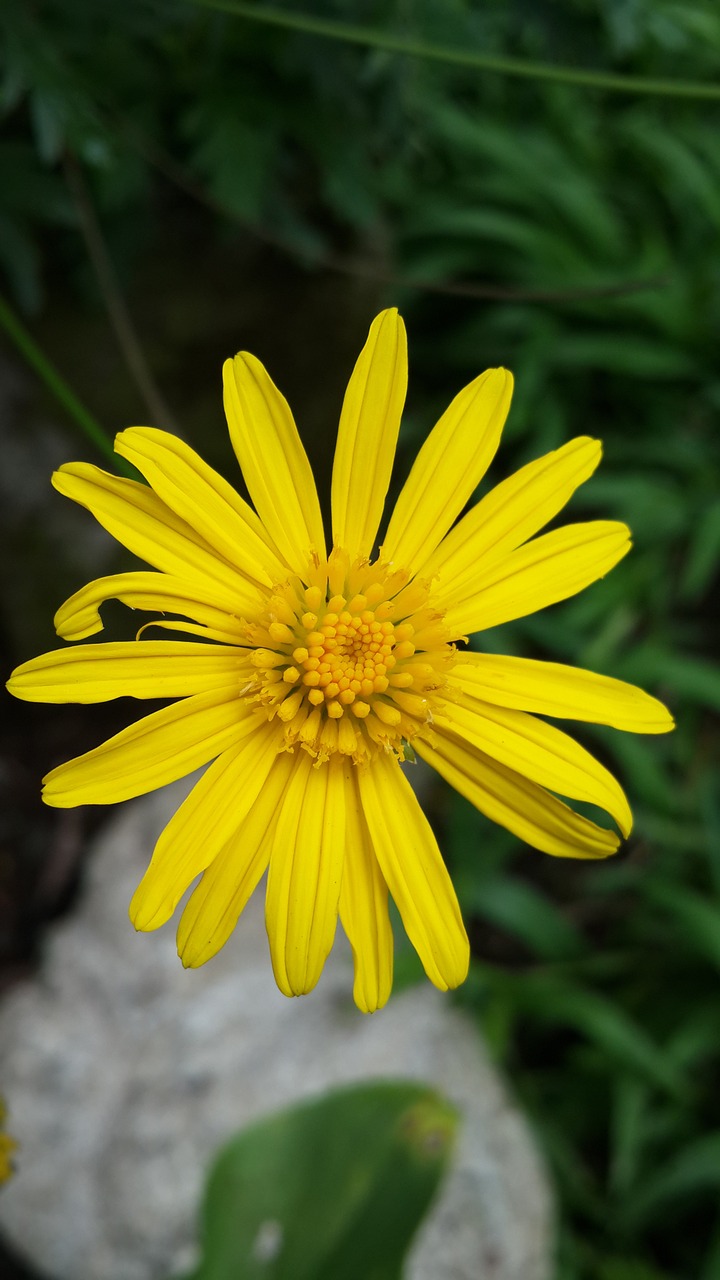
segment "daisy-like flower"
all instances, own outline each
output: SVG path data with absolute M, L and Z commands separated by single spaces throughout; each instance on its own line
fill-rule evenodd
M 576 522 L 534 538 L 598 466 L 601 443 L 583 436 L 527 465 L 497 486 L 456 522 L 496 452 L 510 402 L 513 377 L 503 369 L 488 370 L 459 392 L 420 450 L 376 551 L 407 385 L 406 336 L 395 309 L 377 316 L 346 390 L 331 477 L 332 547 L 328 553 L 315 483 L 289 407 L 257 358 L 242 352 L 224 366 L 225 406 L 233 444 L 255 511 L 181 440 L 160 430 L 133 427 L 117 435 L 115 449 L 145 476 L 147 486 L 80 463 L 62 466 L 52 480 L 58 491 L 88 508 L 104 528 L 156 570 L 116 574 L 90 583 L 61 606 L 55 620 L 59 636 L 78 641 L 103 629 L 98 608 L 109 598 L 164 616 L 153 624 L 199 640 L 146 640 L 72 647 L 40 656 L 15 670 L 8 687 L 28 701 L 93 702 L 121 697 L 179 699 L 47 775 L 43 796 L 49 805 L 109 804 L 142 794 L 211 763 L 161 835 L 129 910 L 136 929 L 153 930 L 168 921 L 191 883 L 200 878 L 181 915 L 177 948 L 185 966 L 201 966 L 226 943 L 247 900 L 267 868 L 266 921 L 275 980 L 286 996 L 306 993 L 318 981 L 340 917 L 354 952 L 356 1003 L 365 1012 L 381 1007 L 391 991 L 393 942 L 388 910 L 389 891 L 430 980 L 440 989 L 455 988 L 467 975 L 469 947 L 457 900 L 437 842 L 400 764 L 418 753 L 484 814 L 551 855 L 601 859 L 618 849 L 619 835 L 574 812 L 552 793 L 601 806 L 627 836 L 633 818 L 619 783 L 588 751 L 537 715 L 594 722 L 643 733 L 665 733 L 674 723 L 662 703 L 629 684 L 562 665 L 467 650 L 466 637 L 568 598 L 606 574 L 631 547 L 628 528 L 614 521 Z

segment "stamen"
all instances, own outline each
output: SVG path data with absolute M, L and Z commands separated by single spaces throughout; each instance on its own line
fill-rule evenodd
M 299 709 L 303 698 L 303 691 L 299 689 L 284 699 L 278 708 L 277 714 L 282 721 L 291 721 Z
M 281 644 L 292 644 L 295 638 L 294 634 L 287 625 L 281 622 L 275 621 L 268 626 L 268 633 L 273 640 Z
M 415 647 L 410 640 L 403 640 L 400 644 L 396 646 L 394 653 L 396 659 L 408 658 L 414 655 L 415 651 Z
M 375 713 L 382 722 L 392 726 L 399 724 L 402 717 L 400 711 L 396 708 L 379 701 L 373 705 Z
M 323 595 L 321 589 L 316 586 L 311 586 L 306 589 L 304 593 L 305 602 L 310 610 L 317 610 L 323 602 Z M 303 617 L 303 625 L 306 625 L 304 619 Z

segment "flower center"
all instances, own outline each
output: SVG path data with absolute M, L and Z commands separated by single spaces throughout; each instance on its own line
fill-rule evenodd
M 446 641 L 441 614 L 428 603 L 428 585 L 382 562 L 351 561 L 345 552 L 336 548 L 327 561 L 312 560 L 303 578 L 293 578 L 273 591 L 266 613 L 246 630 L 254 650 L 249 659 L 257 674 L 244 693 L 284 725 L 284 745 L 289 750 L 298 745 L 322 760 L 337 751 L 361 763 L 383 748 L 405 759 L 409 742 L 432 720 L 432 707 L 444 682 L 444 671 L 453 653 Z

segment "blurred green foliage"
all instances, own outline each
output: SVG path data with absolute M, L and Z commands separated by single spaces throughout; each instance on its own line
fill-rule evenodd
M 488 648 L 571 662 L 638 682 L 667 699 L 679 718 L 677 733 L 661 741 L 588 730 L 584 740 L 620 769 L 636 812 L 636 835 L 614 865 L 575 866 L 525 851 L 455 797 L 440 796 L 449 851 L 477 956 L 463 999 L 476 1013 L 536 1123 L 561 1197 L 560 1280 L 713 1280 L 720 1275 L 720 1111 L 716 1083 L 720 1062 L 720 668 L 717 663 L 720 550 L 720 152 L 716 104 L 592 91 L 469 71 L 256 24 L 175 0 L 45 0 L 1 10 L 4 134 L 0 147 L 0 267 L 16 304 L 31 316 L 58 287 L 51 264 L 65 264 L 64 287 L 86 288 L 63 159 L 71 154 L 86 174 L 114 263 L 127 279 L 143 253 L 162 253 L 168 190 L 197 205 L 209 236 L 257 235 L 303 265 L 384 279 L 411 321 L 411 403 L 401 445 L 408 457 L 451 392 L 489 363 L 511 364 L 518 388 L 499 467 L 506 472 L 577 434 L 599 435 L 605 442 L 605 465 L 573 502 L 575 515 L 628 519 L 636 550 L 609 578 L 570 603 L 481 638 Z M 649 76 L 712 80 L 720 58 L 720 10 L 715 0 L 467 0 L 325 1 L 324 16 L 487 52 Z

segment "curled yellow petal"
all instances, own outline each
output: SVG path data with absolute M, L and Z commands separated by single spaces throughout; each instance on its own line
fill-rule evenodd
M 141 571 L 111 575 L 95 580 L 73 594 L 55 613 L 54 624 L 57 632 L 63 639 L 75 641 L 86 638 L 104 629 L 99 609 L 106 602 L 115 598 L 132 609 L 182 615 L 218 633 L 225 632 L 226 639 L 234 635 L 239 646 L 246 643 L 241 619 L 254 615 L 264 605 L 264 598 L 250 583 L 238 584 L 238 589 L 232 593 L 209 581 L 202 583 L 155 572 Z

